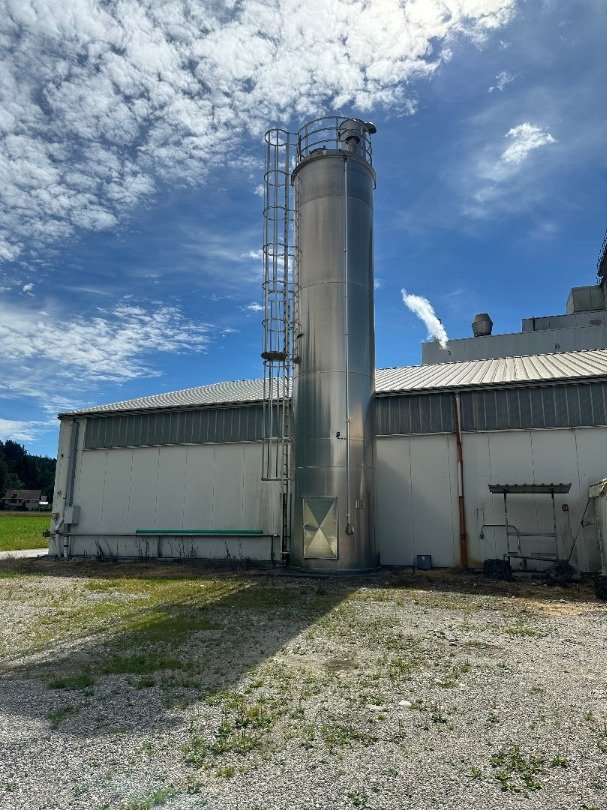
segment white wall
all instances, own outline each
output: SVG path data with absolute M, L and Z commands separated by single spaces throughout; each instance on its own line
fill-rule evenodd
M 157 556 L 157 539 L 139 540 L 127 537 L 139 529 L 212 530 L 262 529 L 264 533 L 278 534 L 280 530 L 280 490 L 278 484 L 261 481 L 261 444 L 251 443 L 97 450 L 82 450 L 82 431 L 77 460 L 74 501 L 80 508 L 79 524 L 73 528 L 70 548 L 73 555 L 96 555 L 100 547 L 106 555 Z M 224 559 L 227 555 L 260 559 L 269 559 L 270 542 L 268 538 L 201 538 L 174 539 L 164 538 L 159 546 L 163 557 L 198 556 Z M 67 435 L 69 423 L 64 421 L 62 433 Z M 273 550 L 280 555 L 277 540 Z M 79 534 L 96 536 L 77 538 Z
M 565 496 L 556 496 L 560 556 L 567 557 L 587 502 L 589 485 L 607 474 L 607 428 L 577 428 L 568 430 L 546 430 L 470 433 L 463 434 L 464 481 L 470 566 L 480 567 L 484 559 L 501 557 L 506 550 L 504 529 L 485 529 L 483 538 L 479 537 L 482 523 L 504 523 L 503 497 L 489 493 L 488 483 L 572 483 L 571 492 Z M 412 565 L 417 554 L 432 554 L 434 566 L 459 566 L 459 532 L 456 448 L 453 435 L 433 435 L 377 438 L 378 471 L 377 530 L 382 565 Z M 553 531 L 550 496 L 529 495 L 508 497 L 509 520 L 522 531 Z M 596 570 L 600 560 L 596 524 L 582 528 L 571 561 L 582 570 Z M 528 538 L 523 548 L 533 551 L 550 550 L 550 538 Z M 594 517 L 591 506 L 585 519 L 590 522 Z M 569 512 L 562 511 L 562 503 L 568 504 Z

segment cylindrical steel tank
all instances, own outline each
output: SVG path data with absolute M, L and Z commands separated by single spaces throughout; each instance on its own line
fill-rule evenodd
M 374 339 L 373 200 L 375 174 L 371 164 L 370 135 L 376 128 L 355 119 L 327 119 L 305 126 L 300 133 L 297 163 L 292 176 L 295 193 L 296 262 L 296 322 L 293 402 L 294 497 L 290 560 L 294 565 L 312 569 L 340 571 L 367 570 L 378 565 L 374 533 L 375 446 L 372 413 L 375 362 Z

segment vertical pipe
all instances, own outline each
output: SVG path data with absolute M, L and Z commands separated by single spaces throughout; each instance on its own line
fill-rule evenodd
M 463 449 L 461 430 L 461 402 L 459 394 L 455 394 L 454 399 L 455 426 L 457 459 L 458 483 L 459 536 L 460 560 L 460 564 L 462 568 L 468 568 L 469 563 L 468 552 L 468 537 L 466 523 L 464 486 Z
M 348 244 L 348 209 L 349 205 L 348 196 L 348 159 L 344 156 L 344 269 L 345 285 L 344 302 L 345 306 L 344 323 L 345 355 L 345 398 L 346 420 L 346 534 L 350 535 L 354 533 L 351 517 L 351 464 L 350 431 L 350 387 L 349 374 L 350 370 L 349 355 L 349 302 L 348 287 L 349 283 Z

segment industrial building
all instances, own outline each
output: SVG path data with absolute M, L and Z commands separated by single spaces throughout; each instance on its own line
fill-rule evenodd
M 557 559 L 569 559 L 581 571 L 601 570 L 601 535 L 590 487 L 607 475 L 607 265 L 602 250 L 598 285 L 573 289 L 564 315 L 525 319 L 520 335 L 492 335 L 491 320 L 485 313 L 474 318 L 474 337 L 423 346 L 423 365 L 374 370 L 373 303 L 373 192 L 375 185 L 371 148 L 374 125 L 354 119 L 329 118 L 307 124 L 296 136 L 274 129 L 267 134 L 264 252 L 264 378 L 209 385 L 62 414 L 50 553 L 69 557 L 130 558 L 243 558 L 287 563 L 296 567 L 336 572 L 414 565 L 481 567 L 484 561 L 508 556 L 515 567 L 545 567 Z

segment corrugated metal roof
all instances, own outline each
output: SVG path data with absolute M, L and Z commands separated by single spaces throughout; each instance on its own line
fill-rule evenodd
M 607 349 L 594 350 L 514 357 L 378 369 L 376 373 L 376 393 L 381 394 L 466 388 L 514 383 L 541 382 L 598 377 L 607 377 Z M 263 381 L 259 379 L 224 382 L 103 405 L 70 413 L 86 414 L 195 406 L 200 405 L 214 405 L 262 401 L 263 394 Z
M 432 390 L 518 383 L 573 379 L 602 376 L 607 376 L 607 349 L 488 359 L 384 369 L 377 371 L 376 388 L 378 393 L 405 391 Z

